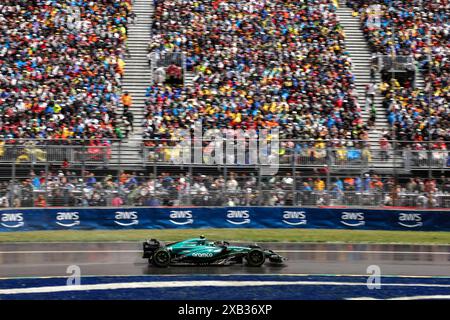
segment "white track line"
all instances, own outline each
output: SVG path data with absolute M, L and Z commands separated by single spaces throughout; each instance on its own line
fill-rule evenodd
M 274 250 L 275 252 L 282 253 L 355 253 L 378 254 L 418 254 L 441 255 L 450 255 L 450 252 L 436 252 L 426 251 L 422 252 L 406 251 L 379 251 L 349 250 Z M 0 254 L 49 254 L 62 253 L 66 254 L 75 253 L 142 253 L 142 250 L 56 250 L 54 251 L 0 251 Z
M 434 252 L 428 251 L 430 252 L 424 251 L 425 252 L 403 251 L 375 251 L 355 250 L 275 250 L 276 252 L 285 253 L 357 253 L 380 254 L 421 254 L 444 255 L 450 255 L 450 252 Z
M 333 277 L 337 278 L 342 277 L 360 277 L 367 278 L 369 274 L 296 274 L 288 273 L 284 274 L 276 273 L 267 273 L 263 274 L 255 273 L 256 274 L 248 273 L 235 273 L 233 274 L 208 274 L 205 276 L 228 278 L 226 277 L 246 276 L 269 277 L 277 276 L 280 277 L 296 277 L 300 278 L 307 277 Z M 147 277 L 160 277 L 171 278 L 193 276 L 193 273 L 187 274 L 171 274 L 137 275 L 139 274 L 133 275 L 128 274 L 116 275 L 107 274 L 97 275 L 84 275 L 83 278 L 102 278 L 107 277 L 111 278 L 140 277 L 144 278 Z M 383 275 L 382 278 L 395 278 L 418 279 L 450 279 L 450 276 L 428 276 L 424 275 L 420 276 L 416 275 Z M 62 278 L 67 279 L 66 275 L 62 276 L 43 276 L 9 277 L 0 277 L 0 280 L 41 279 L 60 279 Z M 127 262 L 122 264 L 128 264 Z
M 46 254 L 63 253 L 67 254 L 72 253 L 141 253 L 144 251 L 134 250 L 57 250 L 53 251 L 0 251 L 0 254 Z
M 41 293 L 49 293 L 64 292 L 81 291 L 114 290 L 120 289 L 167 288 L 194 287 L 237 287 L 260 286 L 276 286 L 299 285 L 326 286 L 362 286 L 367 287 L 367 283 L 338 282 L 310 281 L 166 281 L 159 282 L 141 282 L 119 283 L 100 284 L 71 286 L 55 286 L 28 288 L 0 289 L 0 295 L 28 294 Z M 397 284 L 393 283 L 383 284 L 380 285 L 384 287 L 390 286 L 397 287 L 425 287 L 446 288 L 450 289 L 450 285 L 428 284 Z

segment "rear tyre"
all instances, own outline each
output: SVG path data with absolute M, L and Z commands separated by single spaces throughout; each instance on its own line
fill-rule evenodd
M 255 248 L 249 251 L 246 258 L 247 262 L 248 265 L 252 267 L 259 267 L 264 264 L 265 260 L 265 255 L 263 251 Z
M 170 254 L 166 249 L 162 248 L 157 250 L 156 250 L 153 255 L 152 260 L 153 265 L 158 266 L 156 267 L 164 268 L 169 266 L 171 258 L 170 259 Z

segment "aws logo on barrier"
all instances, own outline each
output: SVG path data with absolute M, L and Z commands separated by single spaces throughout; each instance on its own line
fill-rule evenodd
M 115 214 L 115 221 L 114 219 L 115 224 L 119 225 L 120 226 L 127 227 L 135 225 L 139 225 L 139 221 L 137 212 L 135 211 L 116 211 Z
M 238 225 L 250 224 L 251 222 L 250 215 L 248 210 L 228 210 L 227 213 L 227 217 L 226 221 L 231 224 Z
M 342 212 L 340 222 L 345 225 L 351 227 L 355 227 L 364 226 L 365 224 L 365 218 L 364 213 L 360 212 Z
M 170 222 L 176 225 L 186 225 L 193 224 L 194 222 L 192 211 L 188 210 L 183 210 L 185 211 L 170 211 Z
M 404 213 L 400 213 L 398 219 L 398 224 L 404 227 L 409 228 L 417 228 L 423 226 L 423 221 L 422 216 L 420 213 L 410 214 Z
M 68 228 L 80 225 L 80 219 L 79 212 L 57 212 L 56 215 L 56 224 L 63 227 L 68 227 Z
M 307 224 L 306 216 L 306 212 L 304 211 L 284 211 L 283 214 L 283 223 L 294 226 L 305 225 Z
M 22 213 L 2 213 L 1 216 L 0 224 L 4 227 L 9 228 L 20 228 L 24 226 L 25 222 L 24 223 L 24 218 Z

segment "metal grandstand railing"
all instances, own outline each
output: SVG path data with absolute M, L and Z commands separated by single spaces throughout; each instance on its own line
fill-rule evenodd
M 448 150 L 434 149 L 431 143 L 421 143 L 423 150 L 417 150 L 411 149 L 417 144 L 416 142 L 392 141 L 390 145 L 397 147 L 382 148 L 375 142 L 371 143 L 366 141 L 354 144 L 349 147 L 345 146 L 339 147 L 325 146 L 329 143 L 322 141 L 301 141 L 297 140 L 288 142 L 295 146 L 289 147 L 283 146 L 287 141 L 280 141 L 277 165 L 281 167 L 295 167 L 299 169 L 306 167 L 326 167 L 339 169 L 366 170 L 381 168 L 391 168 L 409 171 L 415 169 L 446 170 L 450 169 L 450 154 Z M 148 143 L 143 148 L 143 166 L 164 165 L 208 165 L 199 157 L 195 157 L 194 153 L 211 152 L 207 142 L 200 148 L 186 145 L 171 141 L 163 141 L 159 140 Z M 254 151 L 258 154 L 258 150 L 246 149 L 241 156 L 244 162 L 238 160 L 236 156 L 230 157 L 224 146 L 223 156 L 216 160 L 216 165 L 225 166 L 241 166 L 264 165 L 258 157 L 253 158 L 249 155 Z
M 174 141 L 155 140 L 137 141 L 111 141 L 110 146 L 88 144 L 84 141 L 72 140 L 59 141 L 51 140 L 22 140 L 18 141 L 0 140 L 0 164 L 4 165 L 13 164 L 41 164 L 50 163 L 59 165 L 66 161 L 75 165 L 97 165 L 105 167 L 112 166 L 118 167 L 127 166 L 135 166 L 143 168 L 155 166 L 235 167 L 262 166 L 272 164 L 282 168 L 292 168 L 298 170 L 305 168 L 318 168 L 325 167 L 337 170 L 358 170 L 363 171 L 381 169 L 393 169 L 406 171 L 417 170 L 450 170 L 450 143 L 442 142 L 423 142 L 391 141 L 389 148 L 381 148 L 378 142 L 366 141 L 355 141 L 344 143 L 338 147 L 333 141 L 289 140 L 280 140 L 277 148 L 264 146 L 262 151 L 258 149 L 258 145 L 251 147 L 247 144 L 244 151 L 238 151 L 233 143 L 231 149 L 224 143 L 222 151 L 223 156 L 216 156 L 216 150 L 209 145 L 210 141 L 203 141 L 199 147 L 195 144 L 189 145 Z M 126 153 L 141 154 L 140 163 L 129 163 Z M 206 161 L 204 156 L 209 154 L 214 161 Z M 261 158 L 261 154 L 266 154 L 266 158 Z
M 0 142 L 0 163 L 5 164 L 16 164 L 29 163 L 33 164 L 42 163 L 62 163 L 66 161 L 70 163 L 89 164 L 103 164 L 108 165 L 111 151 L 109 147 L 97 146 L 77 146 L 38 144 L 28 141 L 23 144 L 9 144 L 4 142 Z
M 152 64 L 155 68 L 162 67 L 167 67 L 171 65 L 183 66 L 185 62 L 185 54 L 181 52 L 154 52 L 151 54 Z
M 395 55 L 397 56 L 387 55 L 379 55 L 379 66 L 380 70 L 387 70 L 395 72 L 399 72 L 408 70 L 410 71 L 414 70 L 415 66 L 415 61 L 413 57 L 411 56 L 401 56 Z

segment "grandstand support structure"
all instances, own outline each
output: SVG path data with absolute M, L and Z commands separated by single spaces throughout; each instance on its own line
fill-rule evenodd
M 135 0 L 133 6 L 133 10 L 136 15 L 135 22 L 128 25 L 128 37 L 127 44 L 130 55 L 126 56 L 123 83 L 123 92 L 127 91 L 132 95 L 133 103 L 131 110 L 134 116 L 134 131 L 129 137 L 128 142 L 120 145 L 114 145 L 112 152 L 112 156 L 111 165 L 127 163 L 131 166 L 142 164 L 142 156 L 139 152 L 142 142 L 142 123 L 146 113 L 145 102 L 146 98 L 145 96 L 147 87 L 152 83 L 152 76 L 147 57 L 147 48 L 151 38 L 151 32 L 154 9 L 153 1 L 145 0 Z M 119 110 L 121 116 L 123 110 Z

